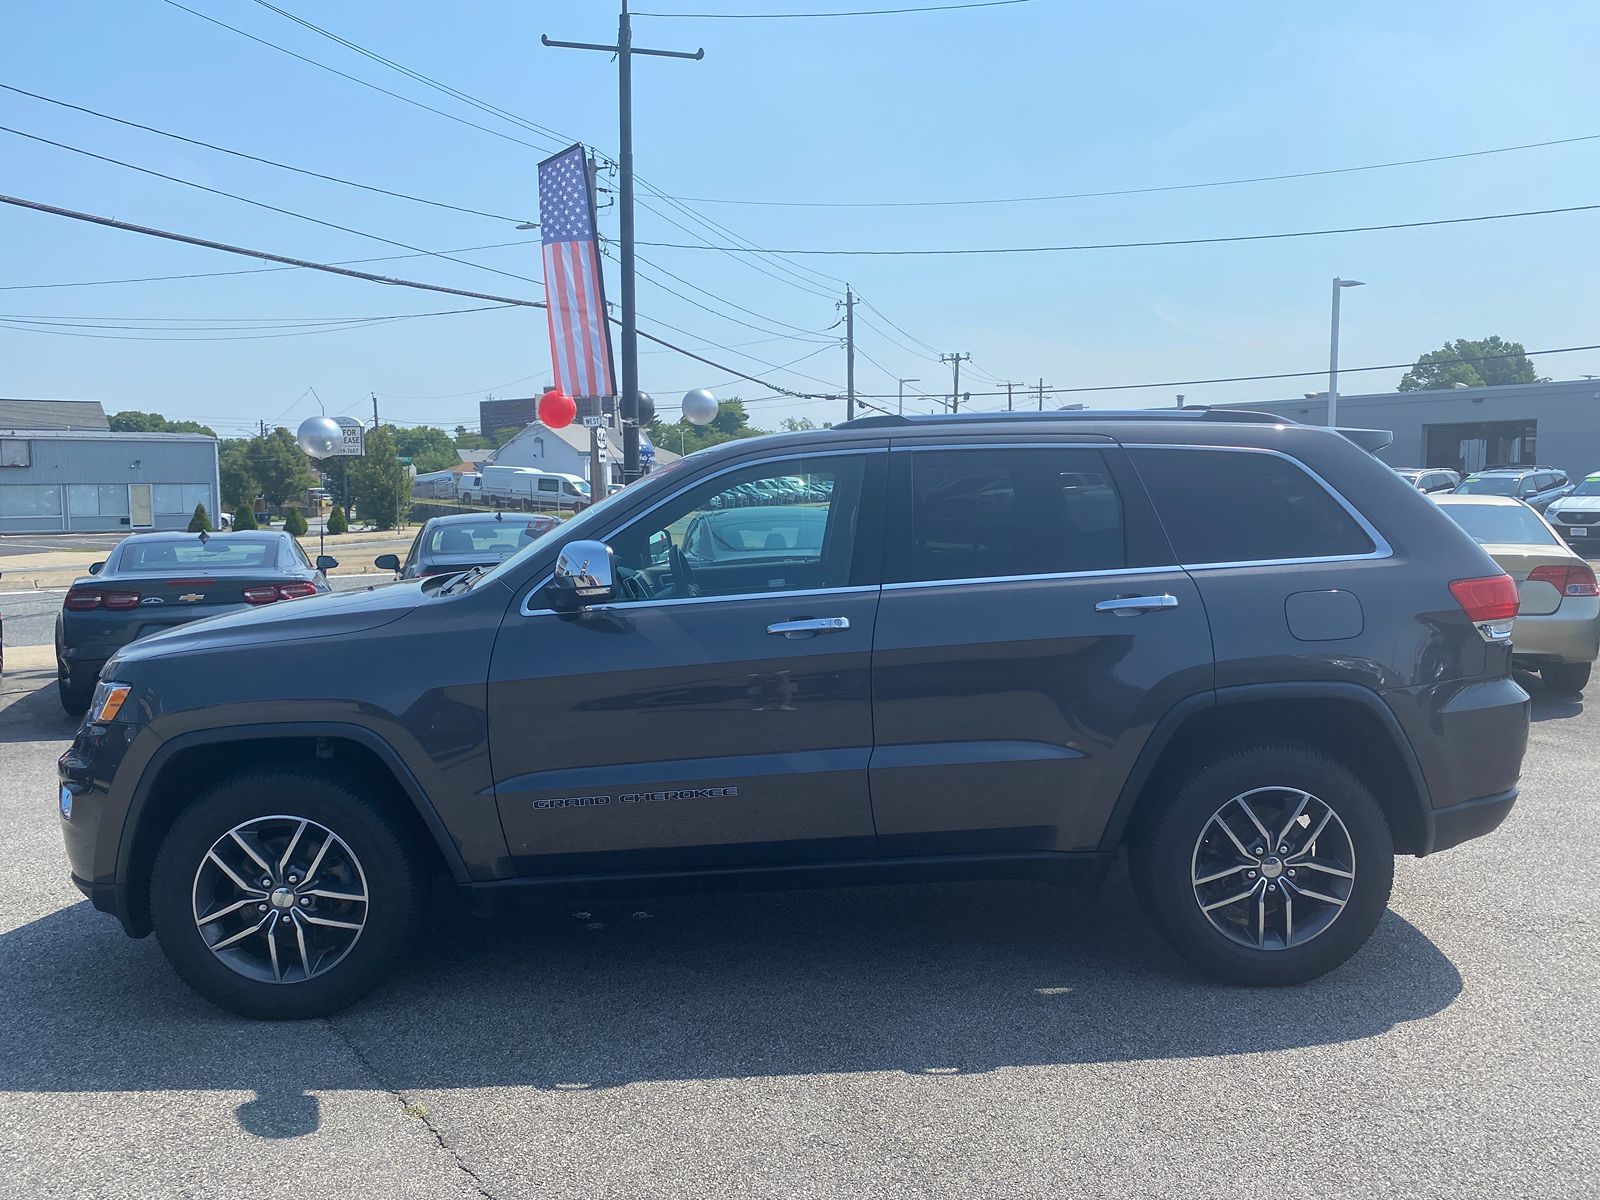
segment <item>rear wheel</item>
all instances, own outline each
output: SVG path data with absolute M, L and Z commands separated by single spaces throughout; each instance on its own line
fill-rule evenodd
M 1309 748 L 1287 745 L 1245 750 L 1213 761 L 1191 776 L 1148 832 L 1131 847 L 1130 862 L 1136 890 L 1147 915 L 1176 950 L 1204 972 L 1230 982 L 1251 985 L 1289 985 L 1316 978 L 1344 962 L 1365 943 L 1385 909 L 1393 879 L 1393 843 L 1387 820 L 1367 787 L 1340 763 Z
M 1572 696 L 1580 694 L 1589 682 L 1593 665 L 1588 663 L 1564 664 L 1546 663 L 1539 668 L 1540 677 L 1547 690 L 1557 695 Z
M 151 878 L 151 908 L 155 932 L 174 969 L 191 988 L 215 1004 L 245 1016 L 270 1019 L 321 1017 L 344 1007 L 366 993 L 392 965 L 416 931 L 424 906 L 428 876 L 412 840 L 385 814 L 346 785 L 305 772 L 254 772 L 223 782 L 200 796 L 174 823 L 158 852 Z
M 74 683 L 71 670 L 62 658 L 58 647 L 57 653 L 58 695 L 63 709 L 69 716 L 80 717 L 87 711 L 93 695 L 93 685 L 85 686 Z

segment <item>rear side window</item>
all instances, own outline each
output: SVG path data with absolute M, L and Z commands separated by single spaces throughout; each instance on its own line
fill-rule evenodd
M 1312 476 L 1292 461 L 1273 454 L 1247 451 L 1147 448 L 1130 451 L 1180 561 L 1185 566 L 1353 556 L 1374 552 L 1374 543 L 1348 511 Z
M 991 449 L 975 448 L 945 451 L 919 451 L 913 454 L 910 581 L 927 581 L 1049 574 L 1116 569 L 1126 564 L 1122 501 L 1100 452 L 1078 448 Z

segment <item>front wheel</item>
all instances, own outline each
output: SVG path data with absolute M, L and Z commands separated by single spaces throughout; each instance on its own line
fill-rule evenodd
M 239 775 L 204 792 L 175 821 L 158 852 L 151 878 L 151 912 L 159 942 L 179 976 L 200 995 L 235 1014 L 264 1019 L 299 1019 L 329 1015 L 361 997 L 389 969 L 416 932 L 423 910 L 428 876 L 412 840 L 379 808 L 341 782 L 298 771 L 266 771 Z
M 1592 663 L 1546 663 L 1539 668 L 1539 675 L 1547 690 L 1554 694 L 1562 696 L 1578 696 L 1587 685 L 1591 677 Z
M 1318 977 L 1343 963 L 1365 943 L 1384 911 L 1393 881 L 1393 844 L 1386 816 L 1366 786 L 1346 767 L 1316 750 L 1290 745 L 1244 750 L 1211 762 L 1189 778 L 1156 821 L 1131 847 L 1130 863 L 1137 894 L 1146 913 L 1176 951 L 1206 973 L 1235 984 L 1278 986 L 1300 983 Z

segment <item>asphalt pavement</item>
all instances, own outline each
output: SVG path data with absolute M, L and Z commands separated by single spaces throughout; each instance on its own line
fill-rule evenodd
M 521 918 L 473 919 L 444 897 L 411 964 L 373 997 L 329 1021 L 253 1024 L 216 1011 L 175 981 L 153 940 L 131 941 L 68 885 L 55 812 L 54 762 L 70 735 L 46 671 L 4 678 L 0 708 L 0 1190 L 24 1197 L 331 1195 L 358 1197 L 1239 1197 L 1573 1197 L 1594 1195 L 1600 1152 L 1594 1121 L 1600 1029 L 1600 816 L 1596 803 L 1600 706 L 1538 697 L 1521 802 L 1496 834 L 1427 860 L 1400 860 L 1391 910 L 1358 957 L 1325 979 L 1287 990 L 1232 989 L 1199 979 L 1162 945 L 1138 912 L 1120 869 L 1095 901 L 1029 884 L 942 885 L 566 906 Z

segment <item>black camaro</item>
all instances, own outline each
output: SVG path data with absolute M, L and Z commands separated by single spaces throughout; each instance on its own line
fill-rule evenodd
M 119 648 L 144 635 L 222 613 L 317 595 L 331 591 L 323 573 L 338 563 L 325 555 L 312 562 L 292 536 L 281 532 L 263 531 L 215 534 L 170 532 L 131 535 L 123 540 L 105 561 L 91 566 L 90 575 L 72 583 L 57 619 L 55 639 L 60 700 L 69 715 L 81 715 L 87 707 L 101 667 Z

